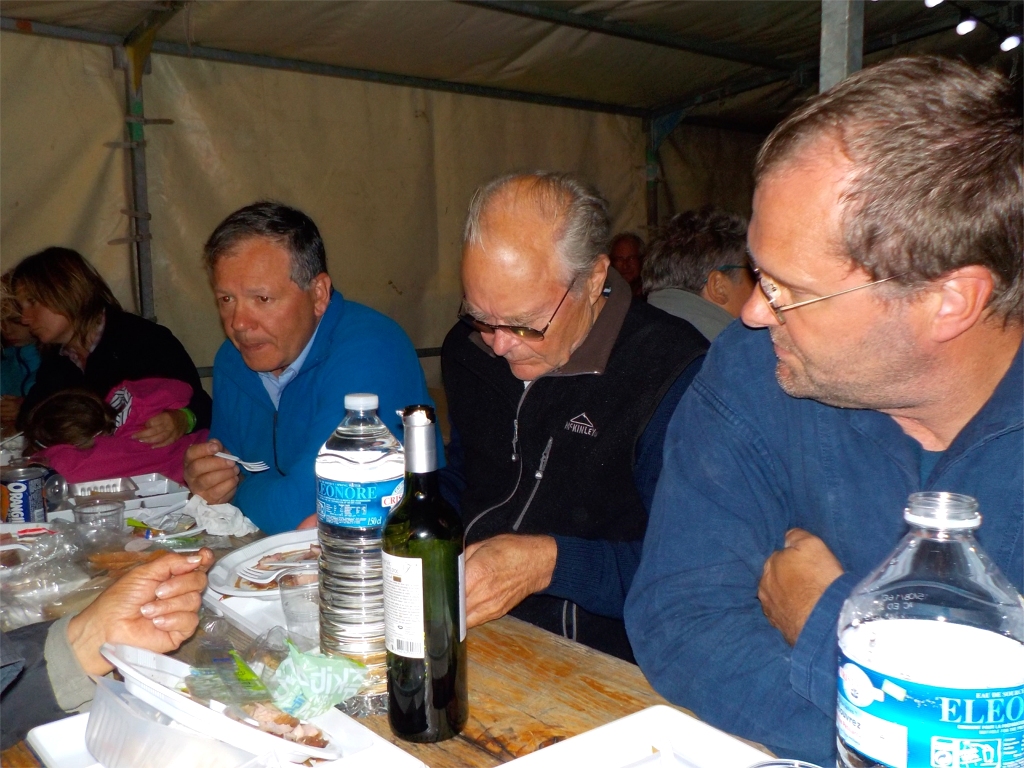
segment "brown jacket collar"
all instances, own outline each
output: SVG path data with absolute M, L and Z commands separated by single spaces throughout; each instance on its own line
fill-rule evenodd
M 620 275 L 610 266 L 604 289 L 607 297 L 605 304 L 594 324 L 581 344 L 573 353 L 565 365 L 546 374 L 543 376 L 569 376 L 587 374 L 600 374 L 604 372 L 614 344 L 618 336 L 632 300 L 632 293 L 630 287 Z M 470 335 L 471 341 L 491 357 L 496 356 L 477 331 L 473 331 Z

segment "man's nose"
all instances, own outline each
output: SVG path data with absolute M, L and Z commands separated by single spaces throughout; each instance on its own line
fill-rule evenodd
M 521 338 L 503 329 L 496 329 L 493 334 L 487 334 L 483 335 L 484 340 L 491 348 L 495 354 L 502 357 L 519 344 Z
M 778 321 L 768 304 L 766 299 L 760 288 L 756 286 L 742 307 L 740 317 L 745 325 L 752 328 L 760 328 L 780 325 Z
M 236 303 L 232 309 L 229 321 L 230 328 L 236 332 L 243 332 L 251 330 L 255 328 L 257 324 L 252 314 L 240 303 Z

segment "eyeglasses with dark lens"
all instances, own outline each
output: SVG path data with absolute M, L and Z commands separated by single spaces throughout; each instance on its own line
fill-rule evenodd
M 495 324 L 489 324 L 474 317 L 466 311 L 464 298 L 458 314 L 458 319 L 480 333 L 494 333 L 499 330 L 507 332 L 521 338 L 531 340 L 543 340 L 552 322 L 575 284 L 575 279 L 566 290 L 544 328 L 538 330 L 527 326 Z

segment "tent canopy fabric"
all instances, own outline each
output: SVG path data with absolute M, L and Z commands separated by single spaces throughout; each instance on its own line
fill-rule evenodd
M 326 242 L 331 276 L 344 293 L 397 319 L 418 347 L 439 347 L 460 301 L 459 262 L 463 216 L 474 187 L 503 172 L 540 168 L 575 172 L 595 184 L 608 199 L 615 230 L 635 230 L 647 237 L 647 135 L 642 118 L 683 111 L 658 153 L 659 211 L 665 215 L 710 202 L 749 213 L 751 162 L 762 136 L 780 117 L 815 89 L 820 2 L 561 2 L 538 5 L 510 2 L 261 2 L 256 0 L 167 2 L 1 0 L 4 31 L 0 48 L 0 259 L 5 270 L 30 253 L 55 243 L 77 248 L 97 265 L 126 307 L 138 307 L 131 245 L 113 242 L 129 236 L 129 170 L 124 150 L 107 144 L 125 141 L 124 77 L 109 52 L 154 14 L 179 9 L 157 33 L 149 73 L 143 78 L 146 116 L 174 121 L 145 127 L 156 317 L 182 339 L 199 366 L 209 365 L 223 337 L 200 256 L 204 240 L 224 215 L 259 198 L 274 198 L 303 209 L 317 221 Z M 950 52 L 1007 66 L 1014 54 L 999 54 L 997 34 L 986 27 L 968 39 L 951 32 L 958 15 L 945 4 L 930 10 L 918 2 L 866 3 L 865 39 L 875 58 L 915 50 Z M 966 0 L 960 3 L 998 24 L 1007 14 L 1005 4 Z M 45 24 L 72 31 L 88 42 L 48 39 Z M 262 57 L 231 63 L 234 54 Z

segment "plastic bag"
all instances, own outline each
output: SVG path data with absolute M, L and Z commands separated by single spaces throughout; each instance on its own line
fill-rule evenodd
M 345 657 L 326 656 L 318 653 L 303 653 L 288 639 L 285 628 L 275 627 L 255 640 L 245 653 L 246 659 L 271 693 L 273 702 L 279 709 L 301 720 L 308 720 L 321 714 L 357 693 L 365 682 L 366 670 L 364 665 Z

